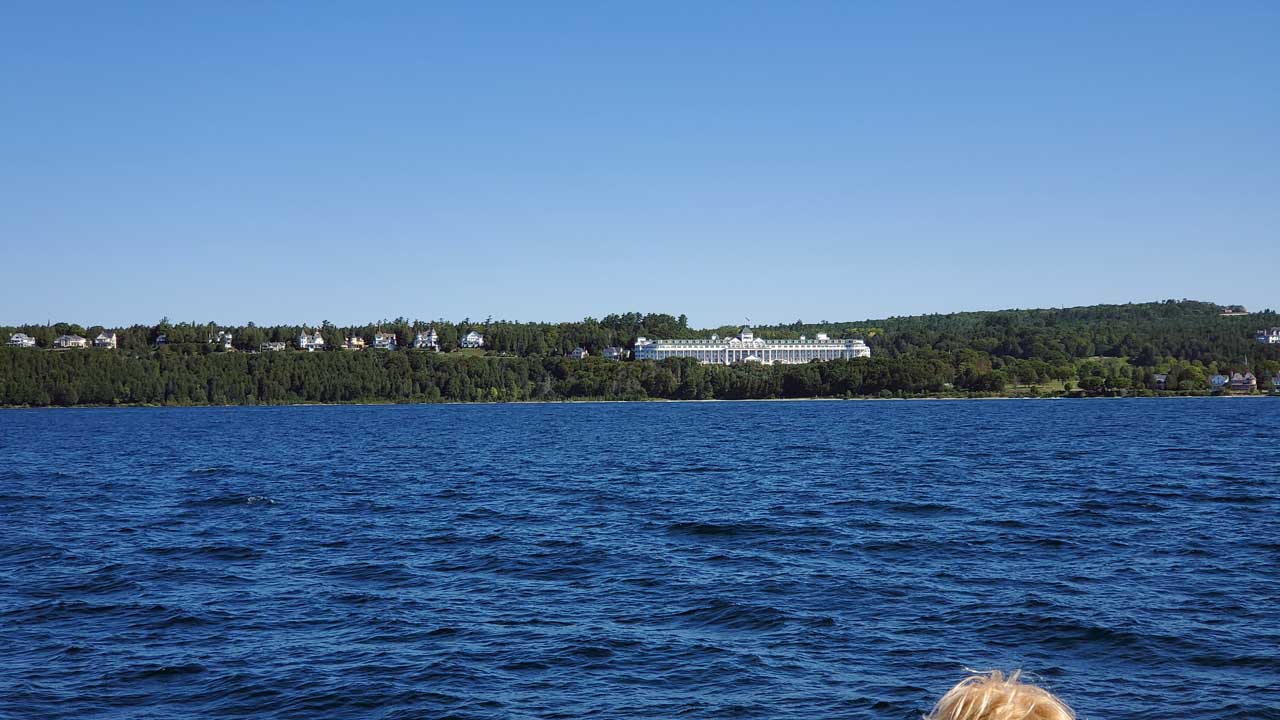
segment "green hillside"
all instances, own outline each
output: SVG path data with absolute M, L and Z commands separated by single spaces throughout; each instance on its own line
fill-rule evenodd
M 637 337 L 698 337 L 736 332 L 736 327 L 693 329 L 683 316 L 629 313 L 568 323 L 382 321 L 357 327 L 320 326 L 329 349 L 319 352 L 253 353 L 265 341 L 293 342 L 302 326 L 242 327 L 164 321 L 156 325 L 118 328 L 119 350 L 49 350 L 58 334 L 95 335 L 105 328 L 67 324 L 0 328 L 0 337 L 22 331 L 36 338 L 40 347 L 0 349 L 0 405 L 153 404 L 263 404 L 305 402 L 513 401 L 588 398 L 621 399 L 675 399 L 1057 394 L 1073 391 L 1094 394 L 1207 393 L 1212 374 L 1253 371 L 1264 391 L 1280 369 L 1280 347 L 1255 343 L 1255 331 L 1280 324 L 1275 312 L 1225 315 L 1220 305 L 1189 300 L 1153 303 L 945 314 L 843 322 L 797 323 L 755 327 L 758 337 L 785 338 L 824 332 L 834 337 L 865 337 L 874 357 L 790 366 L 699 366 L 691 361 L 672 359 L 656 363 L 565 360 L 562 354 L 579 345 L 596 354 L 606 346 L 630 347 Z M 338 349 L 346 336 L 358 335 L 371 342 L 374 332 L 395 332 L 403 349 L 427 326 L 440 334 L 442 353 L 411 350 L 347 352 Z M 485 352 L 456 352 L 458 337 L 473 329 L 485 334 Z M 228 352 L 208 341 L 222 329 L 233 332 L 236 352 Z

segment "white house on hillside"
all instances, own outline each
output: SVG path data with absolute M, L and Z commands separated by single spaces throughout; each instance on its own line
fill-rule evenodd
M 459 344 L 461 348 L 481 348 L 484 344 L 484 338 L 482 334 L 472 330 L 460 339 Z
M 94 347 L 113 349 L 117 349 L 118 342 L 116 333 L 104 331 L 95 337 L 93 341 Z
M 324 340 L 318 330 L 313 333 L 308 333 L 304 331 L 298 336 L 298 344 L 300 349 L 309 352 L 313 352 L 317 350 L 323 350 L 324 344 Z
M 438 336 L 433 327 L 423 332 L 418 332 L 411 346 L 416 349 L 439 350 L 439 341 Z
M 397 346 L 397 339 L 395 333 L 382 333 L 380 332 L 375 334 L 374 341 L 374 349 L 395 350 Z
M 609 346 L 611 347 L 606 347 L 601 351 L 601 355 L 604 359 L 611 360 L 622 360 L 624 352 L 621 347 Z
M 1280 327 L 1274 327 L 1269 329 L 1258 330 L 1255 336 L 1257 342 L 1265 344 L 1280 344 Z
M 89 342 L 86 338 L 76 335 L 60 335 L 54 342 L 54 347 L 59 348 L 84 348 L 88 346 Z
M 589 352 L 583 347 L 580 346 L 575 348 L 567 353 L 567 357 L 580 360 L 584 359 L 589 356 Z
M 285 342 L 265 342 L 261 344 L 260 349 L 263 352 L 277 352 L 284 351 L 287 346 Z
M 23 333 L 14 333 L 6 344 L 10 347 L 30 348 L 36 346 L 36 339 Z
M 219 332 L 210 342 L 217 345 L 221 345 L 223 349 L 229 351 L 233 349 L 233 334 L 229 331 L 225 330 Z

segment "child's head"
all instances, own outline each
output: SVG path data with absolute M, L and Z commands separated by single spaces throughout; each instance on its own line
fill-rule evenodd
M 1000 671 L 993 671 L 988 674 L 975 674 L 957 684 L 940 699 L 924 720 L 1075 720 L 1075 715 L 1064 703 L 1045 690 L 1019 681 L 1019 670 L 1006 677 Z

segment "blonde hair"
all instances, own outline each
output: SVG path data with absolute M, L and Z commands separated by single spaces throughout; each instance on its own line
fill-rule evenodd
M 971 675 L 957 684 L 942 697 L 924 720 L 1076 720 L 1073 711 L 1059 699 L 1042 688 L 1019 681 L 1020 671 L 1014 671 L 1006 677 L 999 671 Z

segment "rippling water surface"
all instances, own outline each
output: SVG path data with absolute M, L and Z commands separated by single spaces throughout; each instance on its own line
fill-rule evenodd
M 0 716 L 8 718 L 917 718 L 966 668 L 1027 668 L 1089 718 L 1277 718 L 1280 703 L 1280 399 L 1143 401 L 837 402 L 54 410 L 0 411 Z

